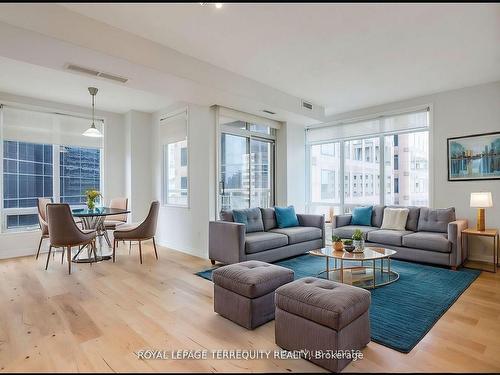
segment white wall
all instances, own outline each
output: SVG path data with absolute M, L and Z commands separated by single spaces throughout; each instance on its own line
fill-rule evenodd
M 140 222 L 147 216 L 153 195 L 152 192 L 152 160 L 151 147 L 154 142 L 153 133 L 152 118 L 152 114 L 136 111 L 130 111 L 125 114 L 125 127 L 126 131 L 125 140 L 125 150 L 126 158 L 121 166 L 126 176 L 126 195 L 129 199 L 129 208 L 131 212 L 129 216 L 129 221 L 136 222 Z
M 447 178 L 447 138 L 475 134 L 500 131 L 500 82 L 486 84 L 444 92 L 345 113 L 329 117 L 328 121 L 334 121 L 371 115 L 429 104 L 432 106 L 431 159 L 433 168 L 432 191 L 432 205 L 437 208 L 455 206 L 458 218 L 465 218 L 469 220 L 469 226 L 475 226 L 475 209 L 469 207 L 470 193 L 478 191 L 492 191 L 494 207 L 486 210 L 486 223 L 488 227 L 500 228 L 500 216 L 498 208 L 500 204 L 500 180 L 449 182 Z M 471 241 L 470 259 L 490 259 L 491 251 L 485 241 Z
M 304 213 L 306 208 L 306 179 L 305 175 L 306 171 L 305 148 L 305 132 L 304 125 L 295 123 L 287 122 L 283 126 L 279 131 L 277 136 L 276 147 L 276 205 L 284 206 L 289 205 L 294 205 L 296 212 Z
M 215 182 L 215 111 L 209 107 L 181 103 L 153 114 L 153 134 L 154 144 L 152 144 L 153 176 L 153 197 L 161 202 L 162 195 L 161 191 L 162 161 L 159 137 L 159 121 L 162 116 L 186 107 L 188 108 L 188 160 L 189 182 L 189 207 L 179 207 L 167 206 L 162 203 L 160 211 L 157 234 L 157 240 L 160 245 L 202 257 L 208 257 L 208 222 L 215 217 L 215 194 L 214 190 Z
M 125 187 L 125 170 L 124 166 L 125 154 L 125 120 L 123 115 L 104 111 L 96 111 L 96 116 L 101 117 L 105 119 L 103 190 L 103 194 L 106 201 L 116 196 L 122 196 L 126 194 Z M 0 259 L 18 256 L 22 256 L 36 253 L 40 234 L 38 230 L 24 232 L 0 233 Z M 85 116 L 89 116 L 89 109 L 82 107 L 58 103 L 4 93 L 0 93 L 0 103 L 21 106 L 28 108 Z

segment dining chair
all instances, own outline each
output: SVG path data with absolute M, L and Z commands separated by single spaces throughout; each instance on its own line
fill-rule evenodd
M 152 239 L 156 258 L 158 261 L 158 255 L 155 240 L 155 235 L 156 231 L 159 207 L 159 201 L 155 201 L 151 203 L 148 215 L 142 223 L 134 225 L 133 224 L 121 226 L 113 232 L 114 239 L 113 246 L 113 262 L 115 262 L 115 256 L 117 243 L 120 241 L 138 241 L 139 247 L 140 262 L 142 265 L 142 251 L 141 242 Z
M 115 230 L 119 226 L 124 225 L 127 221 L 127 214 L 119 214 L 117 215 L 110 215 L 105 218 L 104 222 L 104 226 L 106 230 Z M 128 206 L 128 198 L 119 197 L 111 199 L 109 207 L 112 208 L 127 210 Z
M 80 229 L 74 220 L 69 204 L 58 204 L 50 203 L 46 205 L 46 211 L 50 243 L 45 270 L 47 270 L 51 251 L 53 247 L 61 247 L 66 250 L 67 254 L 68 268 L 69 274 L 71 274 L 71 248 L 74 246 L 88 246 L 89 252 L 93 251 L 96 262 L 97 261 L 96 244 L 95 246 L 96 230 L 90 230 Z
M 36 255 L 36 259 L 38 259 L 41 248 L 42 243 L 44 239 L 49 238 L 49 231 L 46 214 L 46 208 L 47 204 L 52 203 L 52 199 L 48 198 L 37 198 L 38 219 L 41 232 L 41 235 L 38 248 Z

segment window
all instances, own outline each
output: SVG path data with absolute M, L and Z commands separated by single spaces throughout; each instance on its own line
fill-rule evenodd
M 187 166 L 188 161 L 187 158 L 187 147 L 182 147 L 181 150 L 180 161 L 181 159 L 180 164 L 182 166 Z
M 60 201 L 66 203 L 73 205 L 85 204 L 86 200 L 85 191 L 91 189 L 100 190 L 100 150 L 98 149 L 65 146 L 61 146 L 59 159 L 60 161 Z
M 218 208 L 222 210 L 239 209 L 253 207 L 271 207 L 274 203 L 274 178 L 275 138 L 276 130 L 279 125 L 274 121 L 219 107 L 219 122 L 221 127 L 220 142 L 220 150 L 218 164 L 219 181 L 218 198 Z
M 309 206 L 311 212 L 315 212 L 317 206 L 329 203 L 331 207 L 339 207 L 340 212 L 350 212 L 354 206 L 364 205 L 387 204 L 429 206 L 429 130 L 429 110 L 424 110 L 359 122 L 308 128 L 306 134 L 310 157 L 309 172 Z M 335 150 L 343 150 L 342 154 L 330 151 Z M 338 177 L 341 172 L 340 182 Z
M 187 129 L 187 110 L 183 110 L 182 112 L 166 116 L 160 120 L 160 139 L 162 144 L 163 154 L 163 175 L 162 182 L 163 200 L 164 204 L 188 207 L 189 189 L 189 182 L 188 169 L 189 159 Z
M 364 151 L 364 155 L 361 154 L 353 160 L 344 160 L 344 175 L 354 175 L 349 195 L 347 189 L 344 193 L 344 205 L 378 204 L 380 202 L 379 187 L 379 183 L 375 184 L 375 179 L 380 179 L 379 163 L 374 160 L 372 153 L 375 147 L 380 147 L 380 142 L 379 138 L 369 138 L 360 140 L 344 141 L 344 147 L 348 150 L 353 150 L 355 154 Z
M 80 205 L 85 203 L 84 191 L 90 188 L 101 190 L 101 139 L 87 139 L 80 134 L 89 127 L 88 120 L 64 115 L 24 110 L 10 107 L 0 108 L 2 112 L 2 121 L 0 125 L 3 131 L 2 176 L 2 210 L 1 214 L 2 230 L 22 230 L 38 228 L 37 198 L 43 197 L 51 198 L 56 202 L 64 202 L 74 205 Z

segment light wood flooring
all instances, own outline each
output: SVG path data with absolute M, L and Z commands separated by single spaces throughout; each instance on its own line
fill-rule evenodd
M 126 371 L 223 372 L 317 372 L 323 370 L 304 360 L 147 360 L 138 360 L 135 353 L 141 349 L 175 350 L 180 349 L 250 349 L 273 350 L 278 348 L 274 342 L 274 321 L 250 332 L 215 314 L 212 305 L 213 290 L 212 283 L 193 275 L 197 271 L 210 267 L 209 261 L 159 247 L 159 261 L 155 260 L 152 247 L 143 246 L 144 265 L 139 264 L 137 247 L 133 247 L 132 254 L 128 255 L 128 246 L 120 245 L 116 264 L 106 261 L 95 264 L 74 264 L 72 275 L 67 275 L 67 264 L 60 265 L 60 255 L 51 261 L 48 272 L 44 270 L 45 254 L 35 261 L 34 256 L 0 261 L 0 371 L 38 371 L 73 372 L 80 371 L 121 372 Z M 364 351 L 365 358 L 348 366 L 344 371 L 369 372 L 395 371 L 410 372 L 500 372 L 500 273 L 494 274 L 484 272 L 439 321 L 410 354 L 402 354 L 375 343 L 370 343 Z

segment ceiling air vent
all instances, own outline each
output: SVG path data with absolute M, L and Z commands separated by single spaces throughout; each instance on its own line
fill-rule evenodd
M 262 112 L 272 115 L 274 115 L 277 113 L 267 110 L 263 109 L 265 110 L 262 110 Z
M 98 71 L 93 69 L 80 66 L 73 64 L 67 64 L 66 69 L 80 73 L 91 75 L 95 77 L 99 77 L 118 82 L 122 83 L 126 83 L 129 79 L 112 74 Z
M 313 104 L 309 102 L 302 100 L 302 107 L 308 110 L 313 110 Z

